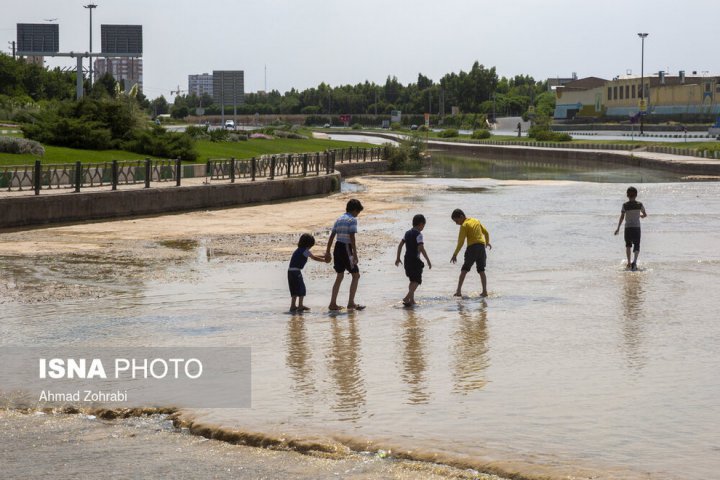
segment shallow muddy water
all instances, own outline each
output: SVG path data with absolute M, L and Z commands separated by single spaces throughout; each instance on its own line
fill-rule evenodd
M 342 443 L 358 450 L 381 449 L 406 452 L 409 457 L 459 463 L 479 468 L 490 465 L 508 472 L 589 478 L 712 479 L 720 468 L 720 376 L 720 332 L 717 287 L 720 283 L 720 199 L 718 183 L 688 183 L 663 173 L 622 169 L 541 169 L 507 166 L 500 175 L 470 160 L 433 158 L 433 167 L 419 176 L 399 179 L 418 186 L 405 200 L 411 207 L 368 218 L 360 215 L 358 241 L 362 274 L 358 296 L 366 311 L 329 314 L 326 308 L 334 275 L 329 265 L 310 261 L 305 270 L 310 313 L 290 315 L 284 262 L 242 263 L 212 256 L 212 242 L 180 245 L 197 251 L 189 262 L 173 265 L 167 272 L 134 280 L 132 275 L 86 278 L 80 261 L 76 272 L 66 269 L 62 273 L 80 292 L 113 284 L 113 292 L 99 299 L 82 295 L 54 302 L 4 303 L 0 333 L 2 345 L 159 346 L 251 346 L 253 362 L 252 409 L 199 410 L 187 413 L 203 422 L 280 437 L 310 438 L 330 444 Z M 478 275 L 469 273 L 462 301 L 452 298 L 459 267 L 449 264 L 458 230 L 448 216 L 455 207 L 481 220 L 490 232 L 493 248 L 488 255 L 489 299 L 480 299 Z M 423 236 L 434 268 L 425 270 L 416 309 L 404 309 L 399 302 L 408 287 L 404 273 L 393 265 L 397 243 L 417 212 L 429 220 Z M 613 236 L 628 181 L 636 185 L 649 216 L 644 220 L 639 272 L 625 271 L 623 236 Z M 1 266 L 6 282 L 40 287 L 53 270 L 12 256 Z M 396 239 L 364 256 L 363 237 L 373 230 Z M 339 297 L 344 302 L 350 281 L 346 279 Z

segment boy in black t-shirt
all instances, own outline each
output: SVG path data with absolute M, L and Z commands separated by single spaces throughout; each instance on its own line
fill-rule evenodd
M 406 247 L 404 267 L 406 274 L 410 280 L 408 294 L 401 300 L 405 306 L 411 306 L 415 304 L 414 293 L 417 288 L 422 282 L 422 272 L 424 265 L 420 258 L 421 253 L 427 262 L 429 270 L 431 267 L 431 263 L 424 247 L 424 241 L 422 233 L 426 223 L 426 219 L 423 215 L 419 214 L 413 217 L 413 228 L 407 231 L 398 246 L 395 264 L 397 266 L 402 263 L 400 259 L 400 255 L 404 244 Z
M 643 203 L 635 201 L 638 193 L 636 187 L 628 187 L 627 192 L 628 202 L 625 202 L 622 207 L 618 225 L 614 234 L 618 235 L 620 227 L 625 219 L 625 230 L 624 237 L 626 245 L 627 265 L 627 269 L 637 270 L 637 263 L 640 247 L 641 232 L 640 219 L 647 216 Z M 631 262 L 631 248 L 634 253 L 634 257 Z

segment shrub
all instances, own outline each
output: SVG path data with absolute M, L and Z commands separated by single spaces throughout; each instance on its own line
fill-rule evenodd
M 133 138 L 123 144 L 123 149 L 141 154 L 167 158 L 177 158 L 187 161 L 192 161 L 196 159 L 198 155 L 194 148 L 193 142 L 190 136 L 184 133 L 169 132 L 158 126 L 154 126 L 153 128 L 134 132 Z
M 429 130 L 428 127 L 423 124 L 419 126 L 417 131 L 420 132 L 427 132 Z
M 194 139 L 203 138 L 209 138 L 208 125 L 199 126 L 195 126 L 191 125 L 186 128 L 185 133 Z
M 486 139 L 491 137 L 491 134 L 489 130 L 485 129 L 481 129 L 479 130 L 475 130 L 473 133 L 471 138 L 476 139 Z
M 543 128 L 539 126 L 534 126 L 529 129 L 528 135 L 529 137 L 541 142 L 560 142 L 571 141 L 572 137 L 568 133 L 555 132 L 551 130 Z
M 232 133 L 230 133 L 227 138 L 228 143 L 229 142 L 233 142 L 246 141 L 248 140 L 248 136 L 244 134 Z
M 42 143 L 73 148 L 103 150 L 119 148 L 118 141 L 113 141 L 111 130 L 98 121 L 89 121 L 81 118 L 59 117 L 55 114 L 51 114 L 36 123 L 23 125 L 22 130 L 25 136 Z
M 398 145 L 394 145 L 387 143 L 383 145 L 386 152 L 386 160 L 388 160 L 390 170 L 419 170 L 422 165 L 423 152 L 425 147 L 424 143 L 420 136 L 414 135 L 401 140 Z
M 226 141 L 230 132 L 223 128 L 217 128 L 219 129 L 210 130 L 209 133 L 210 140 L 213 142 L 219 142 Z
M 23 154 L 30 154 L 38 156 L 44 156 L 45 151 L 41 144 L 35 141 L 16 137 L 12 137 L 0 136 L 0 153 Z
M 452 138 L 460 136 L 458 130 L 454 129 L 448 129 L 441 131 L 438 135 L 439 137 L 444 138 Z
M 403 129 L 402 125 L 400 123 L 394 122 L 390 125 L 391 130 L 398 131 Z
M 351 127 L 352 130 L 361 130 L 363 128 L 361 124 L 357 123 L 354 123 Z
M 275 130 L 274 133 L 275 136 L 280 138 L 297 139 L 307 139 L 308 137 L 293 132 L 282 130 Z

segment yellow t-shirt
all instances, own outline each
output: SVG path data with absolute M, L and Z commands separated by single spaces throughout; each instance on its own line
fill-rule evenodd
M 490 235 L 486 229 L 477 219 L 471 218 L 466 218 L 459 230 L 458 241 L 454 255 L 456 257 L 463 245 L 466 238 L 468 246 L 480 243 L 481 244 L 486 244 L 486 238 Z

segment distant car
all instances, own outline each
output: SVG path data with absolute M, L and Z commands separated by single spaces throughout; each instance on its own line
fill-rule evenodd
M 161 123 L 160 119 L 155 119 L 154 123 L 156 124 L 154 125 L 161 125 Z
M 331 125 L 329 123 L 325 123 L 327 124 L 324 124 L 323 128 L 331 128 Z
M 413 130 L 417 130 L 418 128 L 418 126 L 414 124 L 412 125 L 411 125 L 410 129 Z
M 225 129 L 230 130 L 235 130 L 236 126 L 235 127 L 235 122 L 232 120 L 226 120 L 224 127 Z

